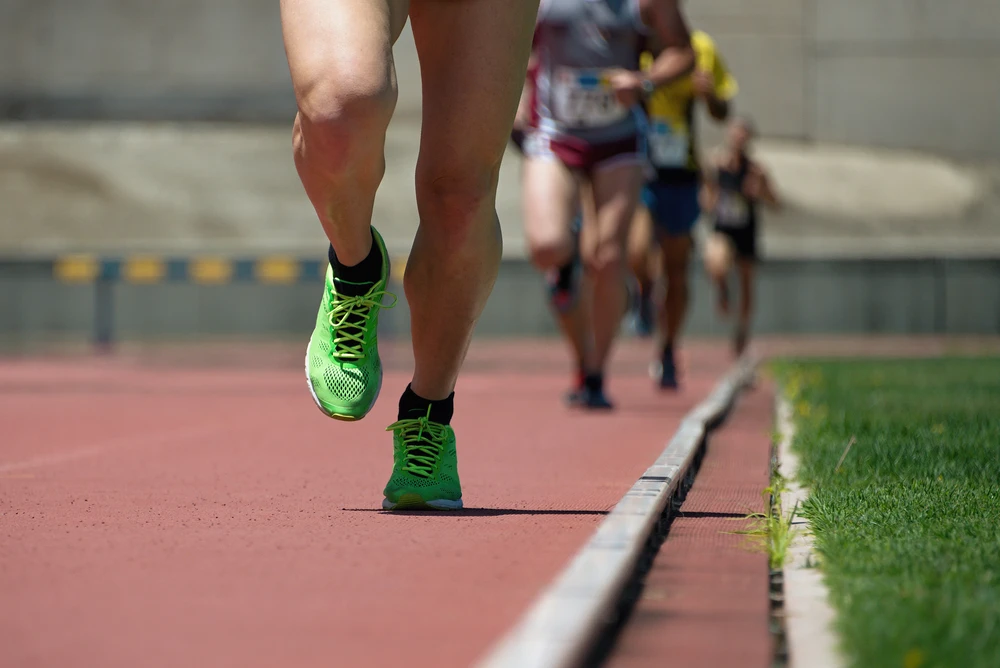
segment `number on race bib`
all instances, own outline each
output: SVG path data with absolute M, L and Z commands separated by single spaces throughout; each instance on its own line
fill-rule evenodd
M 599 70 L 583 70 L 560 68 L 556 73 L 553 90 L 554 112 L 555 120 L 571 128 L 587 128 L 607 126 L 624 119 L 629 114 L 628 109 L 619 104 L 610 85 Z
M 651 122 L 648 139 L 651 161 L 655 167 L 666 168 L 682 168 L 687 167 L 689 159 L 689 137 L 686 131 L 673 128 L 669 123 L 659 120 Z
M 717 222 L 721 227 L 736 228 L 746 227 L 749 223 L 749 207 L 746 199 L 742 196 L 733 192 L 723 191 L 720 194 L 716 209 L 716 216 Z

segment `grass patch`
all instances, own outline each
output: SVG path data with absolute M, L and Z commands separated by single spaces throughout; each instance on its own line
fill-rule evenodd
M 775 368 L 793 403 L 798 430 L 795 447 L 800 456 L 800 480 L 811 489 L 811 496 L 799 513 L 810 520 L 838 619 L 838 628 L 846 654 L 853 666 L 923 668 L 939 667 L 994 668 L 1000 665 L 1000 358 L 955 358 L 930 360 L 788 362 Z
M 746 516 L 750 523 L 750 528 L 733 533 L 750 536 L 755 546 L 767 552 L 771 570 L 783 569 L 792 537 L 791 525 L 798 511 L 798 506 L 793 507 L 787 515 L 784 511 L 782 495 L 787 491 L 787 480 L 776 470 L 770 486 L 763 490 L 766 511 L 762 513 L 752 513 Z

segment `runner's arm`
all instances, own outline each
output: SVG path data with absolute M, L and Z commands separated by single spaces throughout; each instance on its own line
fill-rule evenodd
M 699 192 L 699 203 L 702 210 L 709 213 L 713 213 L 716 207 L 718 199 L 717 173 L 718 167 L 718 160 L 717 156 L 713 156 L 703 170 L 702 177 L 702 186 Z
M 705 98 L 706 105 L 710 115 L 715 120 L 720 122 L 724 121 L 728 118 L 730 109 L 729 102 L 718 98 L 713 93 Z
M 520 99 L 517 110 L 513 127 L 516 130 L 522 131 L 529 126 L 531 118 L 531 102 L 534 91 L 534 74 L 537 67 L 537 56 L 533 51 L 529 57 L 528 65 Z
M 654 36 L 662 48 L 646 75 L 647 79 L 656 87 L 662 86 L 690 73 L 695 66 L 696 60 L 687 23 L 679 8 L 679 0 L 639 0 L 641 15 L 644 23 L 651 28 Z
M 724 99 L 718 95 L 716 91 L 717 87 L 715 81 L 714 74 L 710 72 L 702 70 L 698 70 L 692 76 L 692 80 L 697 94 L 705 103 L 711 117 L 717 121 L 724 121 L 728 117 L 729 111 L 729 105 L 728 100 Z
M 718 200 L 718 190 L 714 183 L 706 180 L 702 185 L 699 195 L 699 204 L 702 211 L 713 214 Z
M 778 196 L 768 175 L 759 165 L 753 164 L 752 168 L 757 185 L 756 191 L 756 198 L 763 202 L 771 208 L 775 210 L 780 210 L 783 206 L 782 202 Z
M 533 100 L 535 92 L 534 82 L 538 64 L 536 54 L 533 50 L 530 55 L 521 95 L 511 130 L 511 141 L 519 152 L 524 156 L 524 144 L 526 133 L 530 127 L 533 119 Z
M 736 79 L 729 70 L 723 57 L 718 51 L 714 42 L 707 34 L 702 33 L 699 38 L 692 37 L 693 41 L 700 38 L 703 44 L 700 49 L 696 44 L 696 51 L 698 62 L 696 72 L 691 76 L 696 92 L 705 103 L 710 116 L 716 121 L 720 122 L 727 119 L 731 110 L 730 102 L 739 90 Z
M 762 173 L 761 190 L 761 197 L 763 201 L 773 209 L 779 211 L 784 207 L 783 202 L 779 197 L 770 179 L 766 173 Z

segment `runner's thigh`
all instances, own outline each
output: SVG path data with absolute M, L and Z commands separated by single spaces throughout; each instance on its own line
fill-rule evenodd
M 361 97 L 376 98 L 396 94 L 392 61 L 392 46 L 402 30 L 407 17 L 408 0 L 280 0 L 283 35 L 294 88 L 301 109 L 307 113 L 326 114 L 333 110 L 313 110 L 302 107 L 311 104 L 334 106 L 339 102 Z
M 412 28 L 421 66 L 423 121 L 418 169 L 434 179 L 448 176 L 480 178 L 487 174 L 464 174 L 462 170 L 495 170 L 503 156 L 524 82 L 539 0 L 413 0 L 410 10 Z
M 573 242 L 571 225 L 579 209 L 579 189 L 577 180 L 567 167 L 557 159 L 542 157 L 527 157 L 523 163 L 522 194 L 525 229 L 529 247 L 533 252 L 550 250 L 556 247 L 571 247 Z
M 630 226 L 639 202 L 641 189 L 644 180 L 643 169 L 639 164 L 625 163 L 594 171 L 592 178 L 592 185 L 597 213 L 598 246 L 613 244 L 619 252 L 624 250 Z

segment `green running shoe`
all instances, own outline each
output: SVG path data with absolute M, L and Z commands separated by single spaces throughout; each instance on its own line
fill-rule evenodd
M 332 266 L 327 267 L 324 295 L 318 313 L 315 327 L 307 349 L 305 363 L 309 388 L 315 402 L 326 415 L 339 420 L 354 421 L 363 418 L 372 408 L 379 394 L 383 375 L 377 347 L 378 316 L 381 308 L 390 308 L 395 305 L 396 296 L 386 291 L 390 265 L 384 242 L 379 234 L 373 229 L 373 239 L 382 253 L 383 263 L 381 277 L 366 294 L 359 296 L 346 296 L 338 292 L 338 284 L 344 284 L 334 276 Z M 383 300 L 387 295 L 393 299 L 389 304 L 383 305 Z
M 457 466 L 456 441 L 453 429 L 449 426 L 430 421 L 428 408 L 428 416 L 415 419 L 402 419 L 390 425 L 386 430 L 393 432 L 394 466 L 392 475 L 384 490 L 383 508 L 390 510 L 412 510 L 416 509 L 457 510 L 462 508 L 462 495 Z

